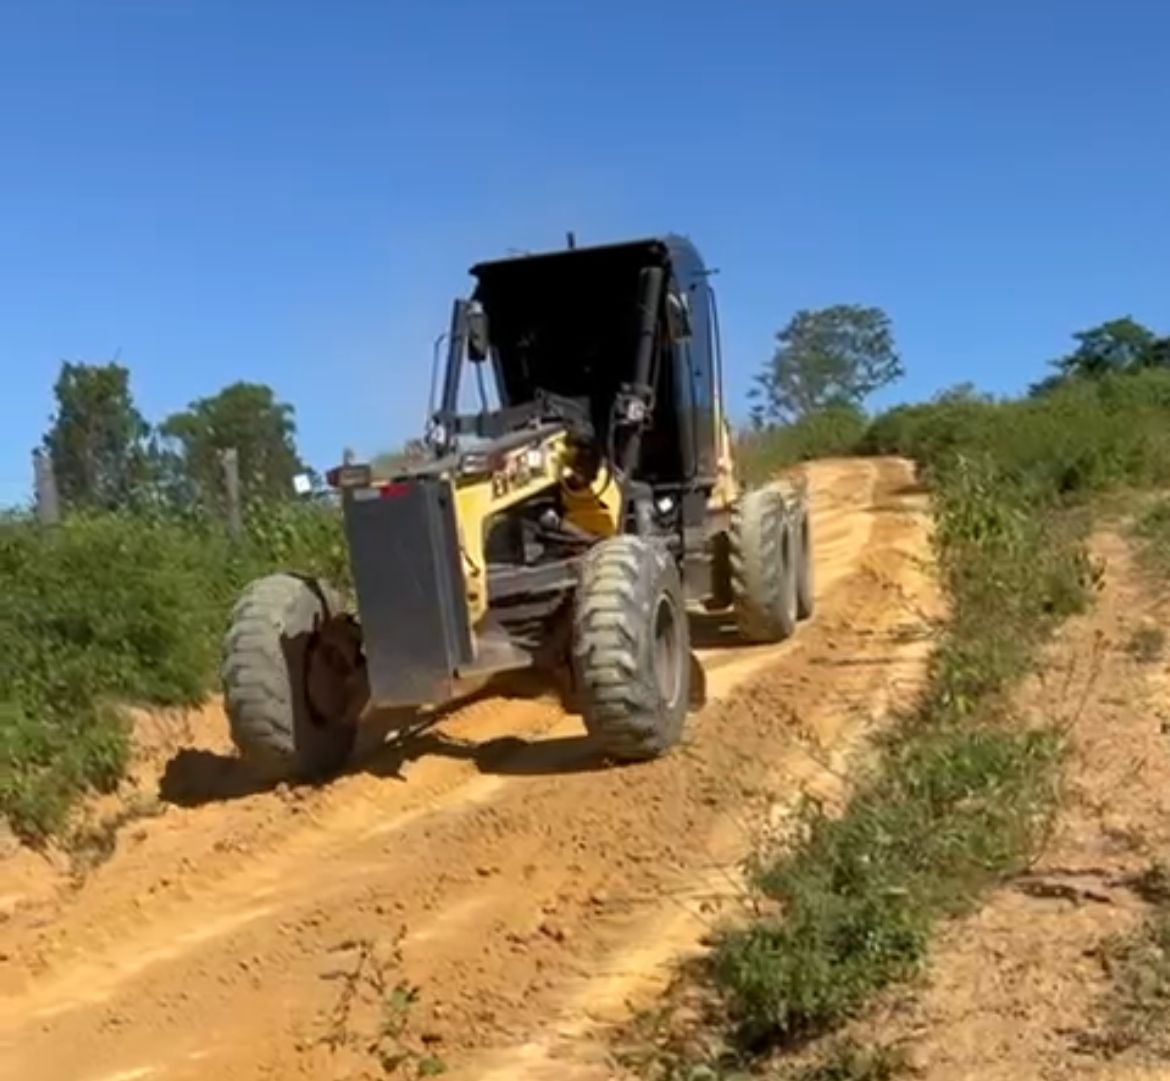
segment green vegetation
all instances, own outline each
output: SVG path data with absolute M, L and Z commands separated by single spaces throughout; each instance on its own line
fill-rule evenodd
M 1170 479 L 1170 429 L 1165 422 L 1170 415 L 1170 370 L 1158 369 L 1069 381 L 1038 398 L 996 402 L 967 393 L 942 395 L 933 403 L 895 408 L 875 419 L 858 448 L 866 453 L 904 453 L 932 468 L 957 453 L 994 459 L 1010 481 L 1065 498 L 1124 487 L 1166 484 Z
M 218 521 L 115 512 L 76 514 L 47 531 L 30 520 L 16 519 L 0 524 L 0 810 L 20 836 L 35 840 L 62 829 L 73 801 L 86 789 L 109 790 L 122 776 L 128 753 L 126 723 L 114 703 L 187 704 L 199 701 L 212 684 L 217 665 L 219 642 L 231 604 L 247 579 L 279 566 L 318 571 L 344 582 L 344 552 L 337 514 L 313 505 L 286 504 L 254 508 L 245 537 L 233 542 Z
M 1098 1030 L 1089 1034 L 1086 1043 L 1090 1049 L 1109 1057 L 1135 1050 L 1162 1058 L 1170 1057 L 1170 905 L 1166 868 L 1157 864 L 1132 885 L 1151 904 L 1151 911 L 1133 932 L 1111 937 L 1097 953 L 1111 984 L 1101 1003 L 1101 1022 Z
M 267 386 L 239 382 L 151 426 L 139 412 L 133 400 L 128 369 L 115 363 L 94 365 L 64 363 L 54 389 L 58 407 L 42 443 L 51 460 L 61 500 L 69 510 L 165 510 L 186 514 L 192 507 L 221 514 L 224 509 L 222 451 L 231 448 L 238 452 L 240 486 L 243 500 L 285 500 L 291 495 L 293 476 L 304 469 L 296 450 L 294 411 Z
M 1134 530 L 1138 540 L 1143 561 L 1158 579 L 1170 579 L 1170 499 L 1162 497 L 1155 500 L 1148 505 L 1137 519 Z
M 740 438 L 736 449 L 737 463 L 742 479 L 749 485 L 759 484 L 769 479 L 778 468 L 815 458 L 852 456 L 857 454 L 868 429 L 868 420 L 861 410 L 853 406 L 841 405 L 807 415 L 790 424 L 744 433 Z
M 758 1051 L 828 1031 L 852 1015 L 877 989 L 913 974 L 923 959 L 934 922 L 967 908 L 987 886 L 1021 868 L 1041 835 L 1052 803 L 1054 770 L 1061 746 L 1051 730 L 1016 727 L 1003 707 L 1001 693 L 1026 670 L 1052 622 L 1085 603 L 1090 570 L 1077 544 L 1077 536 L 1054 510 L 1035 505 L 1036 488 L 1012 482 L 999 462 L 957 457 L 934 471 L 938 559 L 954 611 L 949 629 L 934 657 L 930 685 L 917 712 L 903 720 L 884 745 L 881 767 L 858 788 L 842 816 L 834 818 L 811 806 L 805 814 L 803 839 L 794 851 L 762 854 L 753 875 L 754 886 L 780 913 L 725 932 L 715 951 L 710 968 L 740 1049 Z
M 915 459 L 931 491 L 937 525 L 934 542 L 952 617 L 932 659 L 929 684 L 915 711 L 900 720 L 883 741 L 876 770 L 860 783 L 839 818 L 809 806 L 795 848 L 757 854 L 750 880 L 765 915 L 721 933 L 702 978 L 717 1002 L 733 1060 L 745 1066 L 761 1055 L 831 1032 L 859 1013 L 876 992 L 919 971 L 938 920 L 969 910 L 989 887 L 1023 868 L 1043 838 L 1055 801 L 1062 742 L 1052 725 L 1024 725 L 1011 714 L 1007 693 L 1035 664 L 1038 651 L 1057 622 L 1087 604 L 1097 574 L 1082 544 L 1095 499 L 1102 492 L 1167 484 L 1170 472 L 1170 371 L 1137 365 L 1064 380 L 1029 399 L 997 401 L 962 386 L 923 405 L 898 407 L 873 419 L 849 448 L 841 446 L 858 427 L 839 412 L 744 437 L 753 471 L 763 475 L 799 458 L 846 452 L 904 454 Z M 1129 1018 L 1148 1018 L 1151 1003 L 1167 1003 L 1164 925 L 1152 926 L 1127 956 Z M 885 1061 L 835 1047 L 798 1075 L 809 1077 L 864 1077 L 894 1069 Z M 1155 548 L 1170 552 L 1170 503 L 1153 503 L 1140 527 Z M 1145 657 L 1163 645 L 1151 639 L 1134 645 Z
M 741 466 L 745 479 L 755 483 L 780 468 L 807 459 L 855 454 L 900 454 L 914 459 L 923 466 L 924 478 L 957 455 L 992 461 L 1011 485 L 1067 500 L 1121 488 L 1150 487 L 1170 482 L 1170 372 L 1161 368 L 1068 381 L 1038 397 L 998 401 L 964 386 L 938 395 L 932 402 L 894 407 L 868 421 L 858 409 L 839 407 L 808 415 L 793 423 L 745 433 L 740 438 Z
M 818 1060 L 809 1065 L 796 1068 L 781 1075 L 783 1081 L 890 1081 L 905 1070 L 905 1062 L 896 1052 L 885 1048 L 869 1049 L 860 1047 L 852 1042 L 844 1041 L 830 1046 Z
M 241 490 L 245 499 L 275 501 L 289 498 L 295 475 L 304 470 L 295 447 L 295 426 L 292 406 L 277 401 L 271 387 L 239 382 L 223 389 L 216 395 L 193 402 L 186 410 L 169 416 L 159 428 L 165 447 L 162 457 L 164 486 L 168 497 L 222 512 L 224 508 L 221 451 L 233 447 L 238 453 Z
M 822 309 L 798 311 L 783 330 L 776 335 L 776 351 L 756 379 L 756 384 L 750 393 L 753 400 L 752 417 L 756 427 L 780 421 L 795 421 L 827 409 L 844 407 L 858 409 L 874 392 L 902 378 L 903 370 L 888 315 L 880 308 L 840 304 Z
M 110 790 L 124 774 L 129 751 L 127 722 L 121 707 L 130 704 L 172 705 L 197 703 L 214 683 L 220 640 L 230 607 L 242 586 L 253 577 L 281 567 L 321 573 L 344 585 L 348 571 L 338 513 L 325 505 L 293 501 L 290 475 L 298 466 L 291 412 L 267 389 L 238 384 L 168 420 L 165 431 L 151 429 L 133 405 L 127 371 L 117 365 L 65 365 L 56 387 L 58 409 L 46 438 L 66 514 L 60 525 L 46 529 L 21 512 L 0 517 L 0 812 L 20 836 L 35 843 L 66 829 L 73 804 L 88 790 Z M 214 493 L 215 448 L 232 445 L 240 448 L 242 490 L 247 500 L 244 535 L 231 538 L 220 513 L 222 500 Z M 167 450 L 166 436 L 179 440 L 181 451 Z
M 1055 374 L 1032 387 L 1034 394 L 1041 394 L 1072 379 L 1096 378 L 1109 374 L 1131 373 L 1145 369 L 1170 367 L 1170 337 L 1160 337 L 1148 328 L 1126 315 L 1073 335 L 1078 345 L 1072 352 L 1052 362 Z
M 152 480 L 154 469 L 149 425 L 135 407 L 130 390 L 130 373 L 126 368 L 113 363 L 99 366 L 63 363 L 54 390 L 58 408 L 43 445 L 53 463 L 60 495 L 67 506 L 80 509 L 112 509 L 129 506 Z

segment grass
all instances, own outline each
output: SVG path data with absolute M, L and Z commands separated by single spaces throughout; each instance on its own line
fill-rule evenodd
M 1134 530 L 1143 562 L 1156 578 L 1164 580 L 1170 578 L 1170 498 L 1163 497 L 1155 500 L 1147 505 L 1134 524 Z
M 1048 733 L 1018 733 L 990 727 L 967 730 L 946 728 L 916 736 L 890 757 L 880 778 L 858 794 L 838 820 L 814 813 L 805 840 L 794 855 L 765 860 L 755 879 L 761 894 L 780 903 L 781 915 L 727 933 L 714 954 L 711 973 L 724 994 L 739 1046 L 754 1052 L 819 1035 L 846 1020 L 880 988 L 914 974 L 925 955 L 932 926 L 940 917 L 964 912 L 986 886 L 1023 867 L 1045 823 L 1052 796 L 1052 771 L 1059 747 Z
M 895 1050 L 883 1047 L 873 1048 L 864 1048 L 851 1041 L 842 1041 L 831 1044 L 817 1060 L 810 1064 L 797 1067 L 780 1075 L 779 1081 L 891 1081 L 906 1070 L 905 1059 Z
M 253 512 L 247 536 L 233 542 L 216 522 L 127 514 L 76 515 L 48 531 L 26 518 L 0 520 L 0 812 L 19 836 L 36 844 L 65 831 L 77 802 L 88 791 L 110 791 L 122 777 L 129 758 L 129 727 L 120 707 L 126 704 L 184 705 L 198 702 L 213 684 L 221 635 L 233 600 L 244 582 L 258 574 L 286 566 L 338 575 L 343 555 L 337 518 L 322 509 L 294 505 Z
M 1058 620 L 1086 603 L 1091 576 L 1076 526 L 1053 508 L 1037 514 L 1038 492 L 1009 478 L 993 460 L 958 458 L 934 472 L 937 558 L 952 607 L 950 627 L 933 658 L 928 689 L 917 711 L 902 720 L 883 744 L 879 769 L 858 787 L 842 815 L 831 818 L 814 806 L 805 812 L 802 839 L 795 849 L 759 854 L 751 880 L 776 914 L 724 932 L 711 960 L 710 976 L 722 999 L 736 1045 L 748 1054 L 790 1045 L 832 1030 L 851 1017 L 881 988 L 914 975 L 925 956 L 937 920 L 967 910 L 988 887 L 1023 868 L 1043 835 L 1053 806 L 1060 742 L 1053 730 L 1018 727 L 1003 706 L 1003 692 L 1028 670 L 1044 637 Z
M 1106 1057 L 1113 1057 L 1135 1051 L 1162 1059 L 1170 1058 L 1170 895 L 1163 891 L 1151 912 L 1134 932 L 1112 938 L 1098 952 L 1110 982 L 1110 989 L 1101 1002 L 1101 1026 L 1085 1040 L 1088 1048 Z
M 1152 624 L 1144 624 L 1134 629 L 1126 644 L 1126 649 L 1138 662 L 1151 665 L 1161 659 L 1165 652 L 1166 646 L 1166 632 L 1162 627 Z

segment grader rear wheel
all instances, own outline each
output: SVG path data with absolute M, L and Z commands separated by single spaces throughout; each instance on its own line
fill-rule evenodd
M 741 635 L 750 642 L 775 643 L 794 634 L 798 617 L 797 539 L 783 495 L 774 489 L 758 489 L 745 494 L 734 511 L 730 539 L 731 584 L 736 617 Z

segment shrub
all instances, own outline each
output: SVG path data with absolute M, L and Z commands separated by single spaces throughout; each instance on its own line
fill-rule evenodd
M 779 470 L 798 462 L 810 459 L 854 455 L 866 430 L 865 414 L 852 406 L 838 406 L 812 413 L 788 425 L 780 425 L 744 434 L 738 442 L 737 453 L 741 473 L 746 483 L 753 485 L 765 482 Z
M 247 579 L 274 569 L 289 568 L 338 576 L 345 563 L 338 514 L 325 508 L 292 504 L 249 514 L 247 535 L 235 543 L 217 522 L 142 514 L 80 514 L 47 531 L 28 519 L 10 516 L 0 524 L 0 810 L 19 834 L 34 841 L 61 829 L 75 800 L 87 790 L 108 790 L 121 778 L 128 756 L 127 726 L 117 704 L 194 704 L 212 687 L 218 662 L 219 642 L 231 604 Z
M 819 1034 L 848 1018 L 878 989 L 913 974 L 925 955 L 931 927 L 941 917 L 962 911 L 990 884 L 1018 870 L 1034 849 L 1052 805 L 1059 741 L 1051 730 L 1021 730 L 1004 723 L 997 696 L 1027 669 L 1053 622 L 1085 603 L 1090 575 L 1076 523 L 1066 520 L 1050 473 L 1015 469 L 983 451 L 968 457 L 954 450 L 942 455 L 932 472 L 939 566 L 952 606 L 951 623 L 933 658 L 930 685 L 917 711 L 903 720 L 883 744 L 880 768 L 858 788 L 842 816 L 831 818 L 816 806 L 805 808 L 803 838 L 794 851 L 762 854 L 753 870 L 754 888 L 778 904 L 779 913 L 724 933 L 714 953 L 710 969 L 742 1048 L 751 1051 Z
M 932 403 L 897 407 L 874 418 L 859 444 L 865 453 L 905 454 L 924 466 L 928 475 L 958 453 L 991 459 L 1002 476 L 1029 484 L 1063 499 L 1119 486 L 1158 484 L 1170 480 L 1170 371 L 1151 370 L 1090 380 L 1073 380 L 1038 398 L 996 402 L 977 398 L 943 399 Z

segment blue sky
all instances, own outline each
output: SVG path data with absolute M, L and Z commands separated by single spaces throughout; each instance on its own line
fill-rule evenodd
M 431 346 L 473 261 L 512 249 L 557 246 L 570 228 L 584 244 L 670 229 L 688 233 L 717 268 L 732 408 L 741 414 L 751 375 L 769 355 L 772 335 L 797 308 L 849 301 L 883 305 L 892 316 L 909 375 L 894 396 L 914 399 L 961 380 L 1008 392 L 1036 378 L 1074 330 L 1123 313 L 1170 332 L 1170 79 L 1165 75 L 1170 6 L 1161 0 L 941 3 L 936 0 L 633 0 L 276 2 L 272 0 L 0 1 L 0 503 L 24 498 L 29 456 L 52 411 L 51 386 L 61 359 L 102 361 L 121 351 L 142 410 L 154 420 L 238 378 L 268 382 L 297 409 L 302 454 L 318 468 L 334 463 L 345 443 L 372 453 L 420 430 Z

